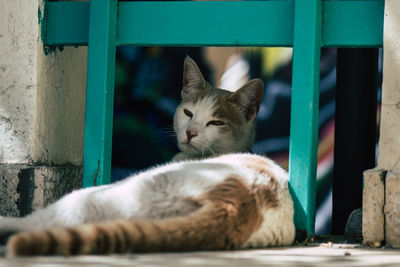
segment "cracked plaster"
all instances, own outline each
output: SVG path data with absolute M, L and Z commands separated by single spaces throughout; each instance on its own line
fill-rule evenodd
M 37 0 L 31 1 L 21 0 L 0 1 L 0 54 L 0 163 L 15 164 L 32 164 L 36 163 L 52 165 L 61 165 L 70 164 L 81 165 L 83 160 L 84 116 L 86 77 L 87 47 L 67 47 L 61 51 L 56 51 L 45 55 L 41 39 L 38 12 L 39 4 L 43 10 L 43 0 Z

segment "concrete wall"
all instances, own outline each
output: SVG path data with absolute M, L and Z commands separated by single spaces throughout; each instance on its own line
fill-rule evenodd
M 382 98 L 382 103 L 379 146 L 378 151 L 378 168 L 364 172 L 363 211 L 363 230 L 364 242 L 372 246 L 380 246 L 384 242 L 389 246 L 400 248 L 400 51 L 400 1 L 396 0 L 386 0 L 385 5 L 384 28 L 384 46 Z
M 33 155 L 34 121 L 36 109 L 37 83 L 37 49 L 39 25 L 37 11 L 38 5 L 38 1 L 10 0 L 0 1 L 0 115 L 0 163 L 27 163 L 32 161 Z
M 4 189 L 0 194 L 0 214 L 25 215 L 26 207 L 23 213 L 16 203 L 21 203 L 21 199 L 25 199 L 25 205 L 30 205 L 34 208 L 40 207 L 38 203 L 47 204 L 73 188 L 79 187 L 82 176 L 83 146 L 84 134 L 84 117 L 87 51 L 86 47 L 75 48 L 69 47 L 46 54 L 44 50 L 41 35 L 41 24 L 43 12 L 43 0 L 1 0 L 0 5 L 0 164 L 0 184 Z M 54 188 L 58 193 L 48 194 L 42 185 L 47 184 L 46 188 Z M 66 183 L 60 183 L 62 175 L 70 180 Z M 31 182 L 20 185 L 22 180 Z M 65 186 L 69 184 L 74 186 Z
M 378 158 L 378 166 L 384 169 L 400 172 L 400 74 L 400 1 L 396 0 L 386 0 L 385 4 L 384 37 L 383 81 L 382 102 L 382 109 Z
M 394 247 L 400 247 L 400 74 L 400 1 L 396 0 L 386 0 L 385 4 L 384 39 L 384 50 L 383 81 L 381 123 L 378 156 L 378 166 L 386 171 L 386 178 L 385 183 L 386 187 L 385 194 L 385 204 L 384 208 L 385 216 L 385 239 L 386 243 Z
M 57 51 L 44 56 L 41 42 L 39 42 L 38 65 L 38 74 L 37 78 L 38 88 L 36 99 L 36 115 L 33 140 L 34 146 L 32 155 L 34 162 L 52 165 L 66 165 L 64 164 L 82 165 L 83 159 L 84 124 L 86 81 L 87 47 L 73 48 L 75 47 L 66 47 L 61 51 Z
M 45 55 L 41 39 L 38 12 L 39 1 L 13 0 L 5 0 L 0 2 L 0 60 L 0 163 L 26 163 L 67 164 L 82 164 L 86 70 L 87 47 L 76 48 L 68 47 Z

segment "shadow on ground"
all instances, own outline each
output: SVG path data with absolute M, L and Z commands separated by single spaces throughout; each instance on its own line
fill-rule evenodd
M 101 256 L 55 257 L 34 257 L 12 259 L 4 258 L 0 258 L 0 267 L 5 266 L 15 267 L 20 266 L 28 267 L 33 266 L 113 266 L 137 266 L 146 267 L 165 266 L 169 267 L 182 266 L 227 266 L 234 267 L 271 266 L 275 266 L 279 265 L 284 266 L 400 266 L 400 250 L 385 248 L 378 248 L 372 249 L 361 245 L 359 237 L 346 238 L 338 237 L 322 237 L 313 241 L 294 245 L 290 247 L 248 250 L 205 252 L 177 253 L 162 253 L 132 254 Z

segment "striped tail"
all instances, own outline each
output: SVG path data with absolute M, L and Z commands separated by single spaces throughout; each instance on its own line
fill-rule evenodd
M 196 211 L 185 216 L 154 221 L 144 220 L 123 220 L 107 221 L 95 224 L 89 224 L 68 228 L 53 228 L 48 230 L 20 233 L 10 238 L 7 247 L 7 256 L 30 255 L 62 255 L 95 254 L 138 252 L 212 250 L 233 249 L 239 247 L 245 243 L 253 232 L 257 230 L 263 221 L 259 208 L 259 200 L 256 193 L 252 192 L 244 182 L 238 177 L 230 177 L 196 200 L 201 207 Z

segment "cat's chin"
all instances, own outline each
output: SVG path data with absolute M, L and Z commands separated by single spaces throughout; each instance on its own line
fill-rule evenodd
M 201 151 L 201 149 L 197 148 L 197 147 L 190 143 L 179 143 L 178 146 L 180 149 L 180 150 L 189 155 L 194 156 L 198 156 L 202 154 Z

